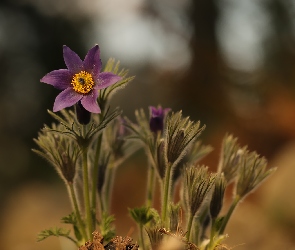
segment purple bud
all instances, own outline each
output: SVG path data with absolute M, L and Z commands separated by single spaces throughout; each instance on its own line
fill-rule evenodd
M 150 120 L 149 124 L 150 126 L 150 130 L 155 133 L 156 133 L 159 131 L 161 131 L 162 133 L 164 126 L 164 119 L 166 115 L 166 114 L 172 109 L 168 108 L 163 109 L 163 108 L 159 106 L 158 108 L 151 106 L 150 107 Z

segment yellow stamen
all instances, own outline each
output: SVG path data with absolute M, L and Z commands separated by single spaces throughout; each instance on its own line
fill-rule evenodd
M 90 92 L 93 88 L 95 84 L 94 82 L 91 74 L 85 71 L 82 71 L 74 75 L 71 84 L 73 85 L 73 89 L 78 93 L 82 94 L 86 94 Z

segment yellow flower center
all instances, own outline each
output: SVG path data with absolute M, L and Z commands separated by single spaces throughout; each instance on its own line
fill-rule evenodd
M 90 92 L 93 88 L 95 84 L 94 82 L 91 74 L 85 71 L 82 71 L 74 75 L 71 84 L 73 85 L 73 89 L 78 93 L 82 94 L 86 94 Z

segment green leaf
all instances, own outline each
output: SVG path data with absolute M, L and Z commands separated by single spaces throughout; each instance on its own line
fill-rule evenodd
M 150 208 L 145 206 L 137 208 L 129 209 L 129 212 L 131 216 L 134 220 L 134 221 L 140 225 L 144 225 L 151 221 L 154 217 L 154 214 L 150 212 Z
M 43 240 L 51 236 L 62 237 L 64 237 L 70 240 L 76 244 L 78 247 L 78 242 L 70 236 L 69 237 L 70 232 L 71 231 L 63 228 L 59 228 L 55 227 L 57 228 L 53 228 L 47 229 L 42 231 L 38 234 L 37 239 L 38 242 Z
M 114 84 L 107 88 L 101 90 L 100 93 L 100 98 L 98 99 L 104 103 L 106 103 L 116 91 L 123 88 L 135 78 L 135 76 L 127 77 L 129 70 L 124 69 L 120 69 L 120 62 L 115 60 L 114 58 L 110 58 L 107 63 L 105 67 L 104 72 L 111 72 L 123 78 L 118 82 Z
M 67 216 L 63 217 L 61 220 L 63 223 L 68 224 L 72 224 L 73 226 L 75 236 L 78 241 L 81 241 L 82 239 L 83 238 L 78 226 L 78 222 L 75 214 L 73 212 Z
M 61 219 L 62 223 L 75 225 L 77 222 L 75 214 L 72 212 L 72 213 L 66 216 Z
M 114 228 L 112 224 L 115 220 L 114 216 L 112 215 L 108 215 L 107 213 L 103 213 L 102 216 L 100 223 L 99 221 L 98 223 L 100 230 L 101 233 L 105 241 L 109 241 L 115 236 L 115 232 Z

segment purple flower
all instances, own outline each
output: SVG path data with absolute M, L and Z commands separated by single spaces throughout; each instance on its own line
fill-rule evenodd
M 167 113 L 172 109 L 168 108 L 163 109 L 160 105 L 158 108 L 151 106 L 150 107 L 150 121 L 149 126 L 150 124 L 150 130 L 155 133 L 158 131 L 163 131 L 164 123 L 164 119 Z
M 40 81 L 51 85 L 63 91 L 56 97 L 53 110 L 55 112 L 80 102 L 83 107 L 88 111 L 94 113 L 100 113 L 101 111 L 97 101 L 99 90 L 107 87 L 121 80 L 122 78 L 110 72 L 100 72 L 102 65 L 100 58 L 100 53 L 99 46 L 97 45 L 90 49 L 85 57 L 83 62 L 78 55 L 68 47 L 64 45 L 63 48 L 63 56 L 67 69 L 61 69 L 52 71 L 45 75 Z

